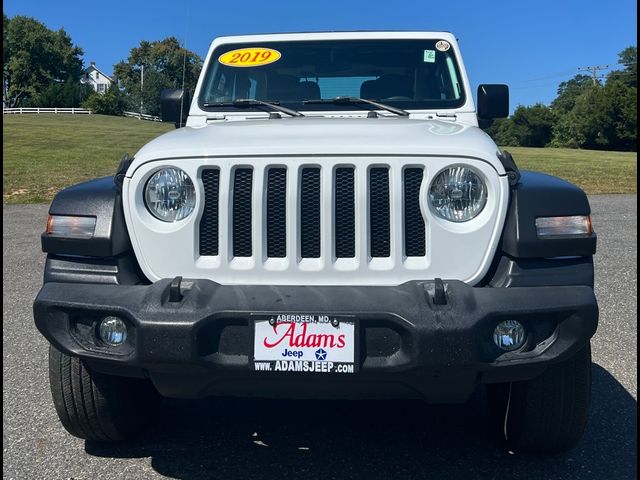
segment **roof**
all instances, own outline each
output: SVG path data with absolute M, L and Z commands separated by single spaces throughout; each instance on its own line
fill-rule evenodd
M 352 30 L 348 31 L 327 31 L 305 32 L 287 32 L 223 36 L 215 38 L 214 44 L 234 43 L 238 43 L 250 41 L 284 41 L 317 40 L 378 39 L 432 39 L 436 38 L 452 41 L 456 41 L 455 36 L 451 32 L 443 31 L 409 31 L 395 30 L 391 31 L 381 30 Z
M 92 64 L 88 66 L 90 67 L 85 68 L 84 71 L 88 71 L 89 69 L 93 69 L 97 71 L 97 72 L 101 74 L 109 80 L 109 81 L 114 82 L 113 78 L 110 76 L 106 74 L 101 70 L 94 64 Z

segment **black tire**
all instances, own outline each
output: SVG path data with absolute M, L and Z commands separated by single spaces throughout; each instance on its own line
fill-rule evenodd
M 141 432 L 151 419 L 160 402 L 160 397 L 150 382 L 146 380 L 106 375 L 93 371 L 80 359 L 63 354 L 53 347 L 49 349 L 49 374 L 51 390 L 56 411 L 62 424 L 69 433 L 82 439 L 105 442 L 126 440 Z
M 501 435 L 509 447 L 515 451 L 524 451 L 544 453 L 558 453 L 569 450 L 575 446 L 583 435 L 588 418 L 591 392 L 591 352 L 589 344 L 571 358 L 563 362 L 549 366 L 540 376 L 528 381 L 487 386 L 487 395 L 494 425 L 499 426 Z

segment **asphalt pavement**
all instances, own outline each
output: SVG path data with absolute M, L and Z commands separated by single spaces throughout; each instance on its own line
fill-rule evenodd
M 166 401 L 154 427 L 140 439 L 120 445 L 103 445 L 79 440 L 67 434 L 57 420 L 49 392 L 47 366 L 47 343 L 34 328 L 31 306 L 42 281 L 44 257 L 40 250 L 39 236 L 46 222 L 47 205 L 4 205 L 3 209 L 3 479 L 272 479 L 276 478 L 359 479 L 496 479 L 636 479 L 637 450 L 637 199 L 633 195 L 590 196 L 595 228 L 599 236 L 596 264 L 596 292 L 601 310 L 600 325 L 593 342 L 593 388 L 591 418 L 584 438 L 572 452 L 556 456 L 535 456 L 508 452 L 492 440 L 486 424 L 484 395 L 480 392 L 463 405 L 433 406 L 407 401 L 349 402 L 280 401 L 243 399 L 209 399 L 201 401 Z

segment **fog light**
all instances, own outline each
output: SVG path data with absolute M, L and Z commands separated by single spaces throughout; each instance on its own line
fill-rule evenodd
M 107 344 L 113 346 L 117 346 L 123 344 L 127 337 L 127 328 L 125 323 L 118 317 L 109 316 L 104 318 L 99 325 L 99 335 L 102 341 Z
M 518 349 L 524 344 L 525 336 L 525 330 L 523 326 L 520 322 L 513 320 L 507 320 L 498 324 L 495 329 L 493 334 L 493 338 L 496 345 L 503 350 L 510 351 Z

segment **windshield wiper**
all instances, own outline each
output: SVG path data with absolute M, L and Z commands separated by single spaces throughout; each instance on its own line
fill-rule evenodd
M 302 104 L 318 104 L 329 103 L 338 105 L 343 104 L 352 104 L 363 103 L 371 105 L 383 110 L 387 110 L 400 116 L 409 116 L 410 114 L 408 111 L 388 105 L 371 100 L 358 97 L 339 96 L 329 99 L 305 100 Z
M 232 101 L 208 103 L 203 104 L 206 107 L 231 106 L 237 107 L 248 106 L 266 106 L 274 110 L 276 110 L 289 115 L 299 117 L 304 116 L 301 112 L 281 106 L 276 102 L 268 102 L 259 100 L 251 99 L 236 99 Z

